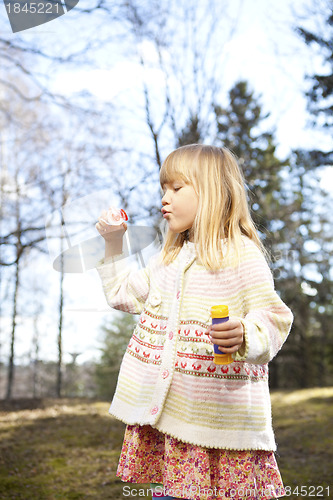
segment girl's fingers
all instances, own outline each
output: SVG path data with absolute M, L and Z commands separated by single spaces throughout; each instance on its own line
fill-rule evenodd
M 107 226 L 105 223 L 101 222 L 98 222 L 95 226 L 98 232 L 102 234 L 105 233 L 107 233 L 108 227 L 110 227 L 111 226 Z
M 242 328 L 242 326 L 241 322 L 237 319 L 229 319 L 229 321 L 221 323 L 212 324 L 210 327 L 213 331 L 231 331 L 236 329 L 240 327 Z
M 212 343 L 221 347 L 221 350 L 226 349 L 228 350 L 225 352 L 233 352 L 237 351 L 243 342 L 244 336 L 243 327 L 239 320 L 236 320 L 229 324 L 230 329 L 213 328 L 221 325 L 226 326 L 226 323 L 223 324 L 211 325 L 207 332 Z
M 210 337 L 215 340 L 219 340 L 224 341 L 235 338 L 239 338 L 243 336 L 243 334 L 242 330 L 238 329 L 233 329 L 235 330 L 225 331 L 224 332 L 211 330 L 209 333 Z
M 213 339 L 213 343 L 220 346 L 226 347 L 230 347 L 234 346 L 240 342 L 240 338 L 238 337 L 233 337 L 235 338 L 221 339 Z
M 229 353 L 235 352 L 239 349 L 243 342 L 243 338 L 236 337 L 234 338 L 226 339 L 222 340 L 212 339 L 211 337 L 211 341 L 216 345 L 219 346 L 219 350 Z
M 226 354 L 230 354 L 238 351 L 241 345 L 242 344 L 238 344 L 233 346 L 228 348 L 229 347 L 219 347 L 218 350 Z
M 122 225 L 116 226 L 112 226 L 108 224 L 107 224 L 101 220 L 98 221 L 95 226 L 98 232 L 105 238 L 107 237 L 108 240 L 122 237 L 124 233 L 127 229 L 127 224 L 125 223 L 120 224 Z
M 107 229 L 105 228 L 107 227 L 106 224 L 99 220 L 99 221 L 96 225 L 97 228 L 101 230 Z

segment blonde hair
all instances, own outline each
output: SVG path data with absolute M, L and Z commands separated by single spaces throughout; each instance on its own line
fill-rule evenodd
M 167 156 L 160 170 L 160 183 L 162 187 L 177 180 L 181 180 L 188 184 L 192 185 L 199 198 L 198 208 L 192 229 L 193 237 L 199 260 L 203 266 L 212 271 L 222 268 L 223 262 L 222 240 L 227 238 L 227 255 L 232 245 L 238 255 L 242 243 L 241 236 L 245 235 L 249 238 L 265 253 L 249 211 L 245 188 L 244 179 L 235 157 L 228 149 L 198 144 L 193 144 L 180 147 Z M 177 234 L 168 230 L 165 240 L 161 258 L 165 264 L 169 264 L 175 259 L 188 236 L 188 231 Z

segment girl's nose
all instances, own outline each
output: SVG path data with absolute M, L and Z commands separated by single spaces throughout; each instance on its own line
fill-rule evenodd
M 163 206 L 169 203 L 168 197 L 167 196 L 167 192 L 165 192 L 162 198 L 162 204 Z

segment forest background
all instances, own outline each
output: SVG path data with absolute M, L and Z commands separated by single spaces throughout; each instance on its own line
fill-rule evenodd
M 142 266 L 153 250 L 152 240 L 160 235 L 160 206 L 159 169 L 166 154 L 180 145 L 196 142 L 227 146 L 237 155 L 245 177 L 252 214 L 270 257 L 277 291 L 294 312 L 295 321 L 287 343 L 271 365 L 270 385 L 276 389 L 332 386 L 333 333 L 332 304 L 332 259 L 333 253 L 332 190 L 327 173 L 332 169 L 333 12 L 330 0 L 288 2 L 290 17 L 279 18 L 271 3 L 258 0 L 155 1 L 137 0 L 108 2 L 101 0 L 94 3 L 82 1 L 66 16 L 26 33 L 10 34 L 4 9 L 1 13 L 0 59 L 1 267 L 0 398 L 64 396 L 112 397 L 120 362 L 136 319 L 124 314 L 107 311 L 101 296 L 96 296 L 98 278 L 87 256 L 67 261 L 68 251 L 92 241 L 93 259 L 102 251 L 93 228 L 101 209 L 111 203 L 125 208 L 132 226 L 141 228 L 147 248 L 131 260 Z M 258 20 L 257 28 L 275 27 L 270 55 L 260 43 L 246 66 L 234 57 L 233 44 L 243 49 L 252 40 L 241 35 L 250 11 Z M 308 108 L 303 121 L 296 118 L 286 132 L 280 128 L 287 114 L 289 85 L 298 90 Z M 281 74 L 281 79 L 263 89 L 254 74 L 260 51 L 267 57 L 267 75 Z M 298 79 L 288 72 L 286 61 L 306 58 Z

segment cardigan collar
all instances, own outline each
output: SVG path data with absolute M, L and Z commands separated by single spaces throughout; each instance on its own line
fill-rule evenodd
M 197 254 L 196 253 L 195 245 L 193 242 L 185 241 L 179 253 L 179 256 L 180 262 L 185 263 L 186 267 L 188 265 L 195 260 Z
M 182 254 L 186 254 L 187 256 L 191 255 L 191 256 L 196 254 L 195 246 L 195 242 L 185 241 L 182 247 L 181 252 Z

